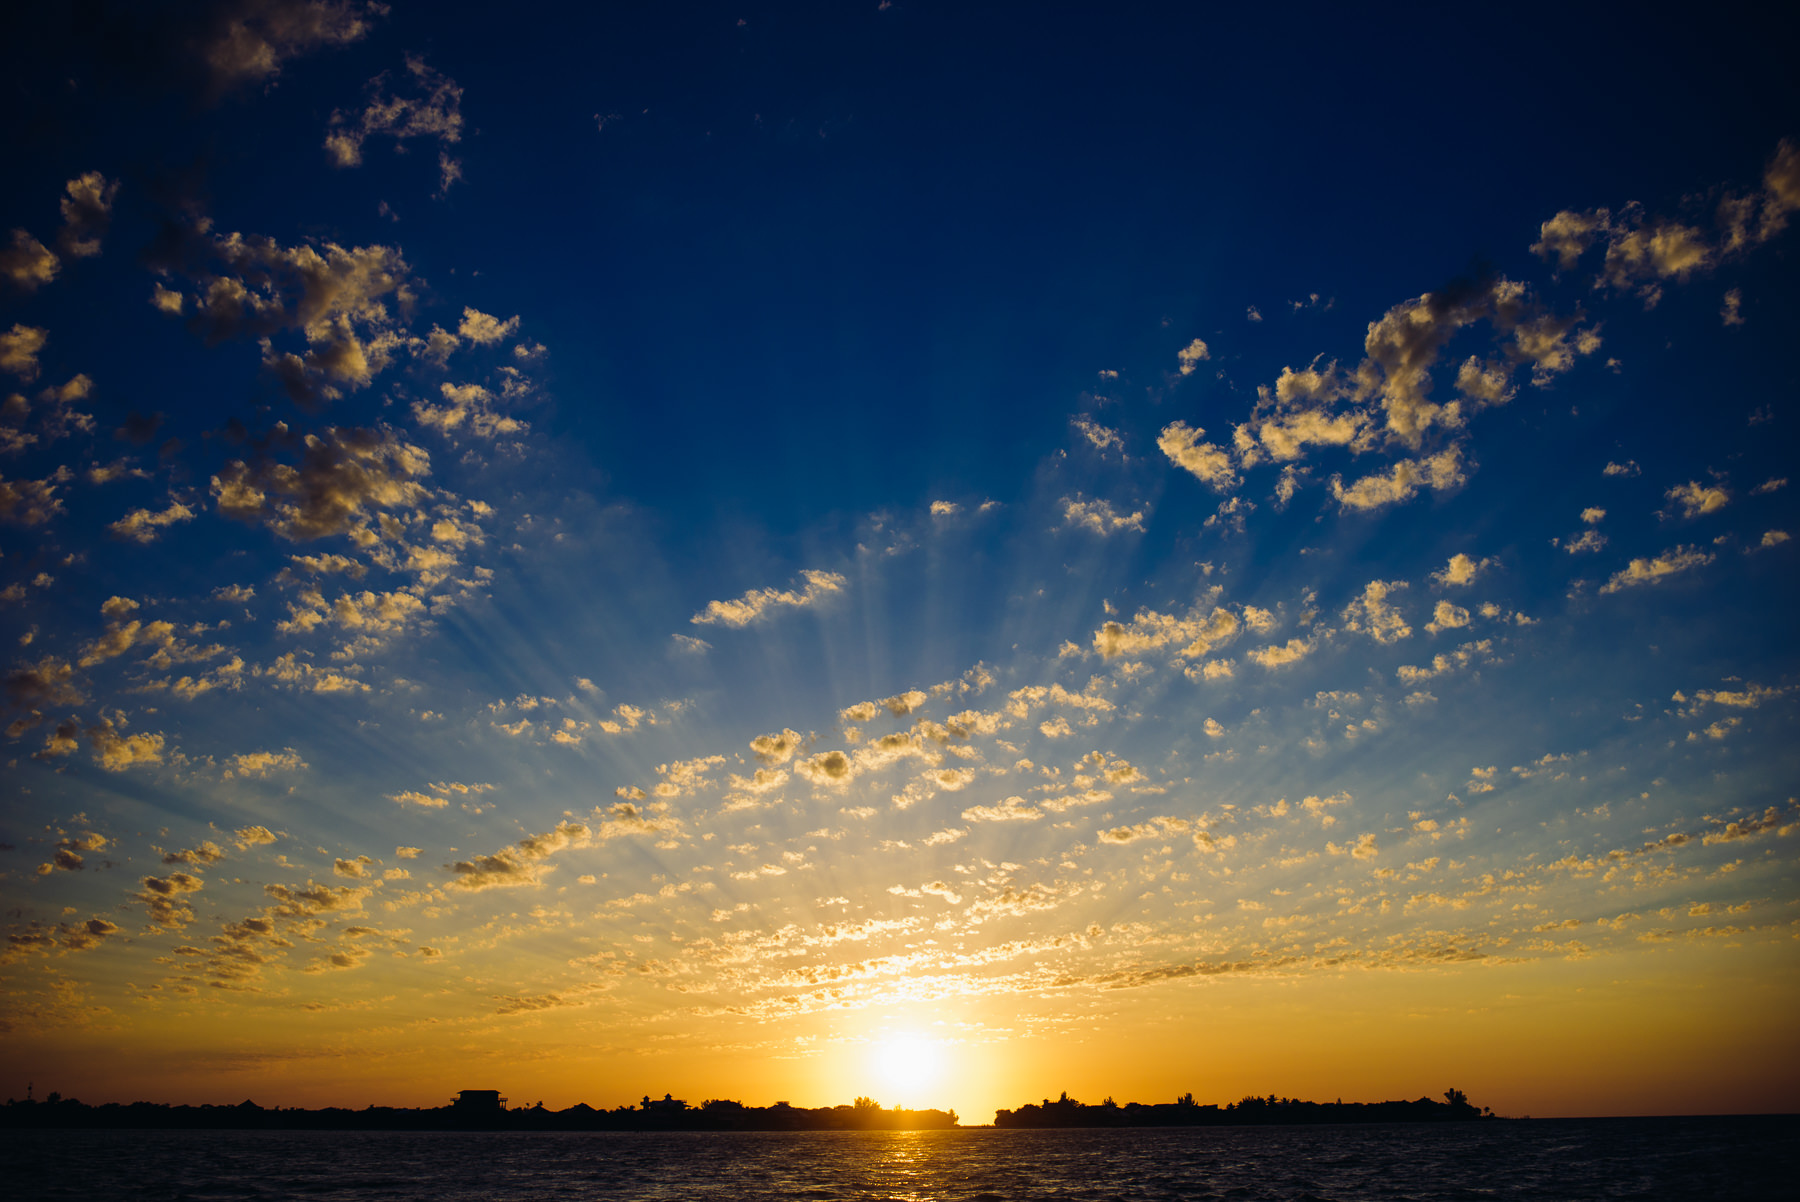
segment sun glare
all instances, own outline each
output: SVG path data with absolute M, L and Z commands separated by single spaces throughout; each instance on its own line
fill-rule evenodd
M 891 1100 L 890 1104 L 914 1105 L 922 1102 L 920 1094 L 938 1082 L 941 1068 L 941 1049 L 935 1042 L 913 1034 L 896 1034 L 875 1044 L 873 1050 L 874 1069 L 884 1088 L 897 1092 L 900 1096 Z

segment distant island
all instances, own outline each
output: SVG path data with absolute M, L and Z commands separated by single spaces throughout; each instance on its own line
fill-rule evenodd
M 1425 1096 L 1413 1101 L 1353 1102 L 1317 1102 L 1251 1095 L 1224 1106 L 1195 1103 L 1191 1092 L 1171 1103 L 1117 1105 L 1110 1097 L 1098 1104 L 1084 1104 L 1063 1093 L 1059 1099 L 996 1112 L 994 1127 L 1021 1129 L 1073 1128 L 1107 1128 L 1467 1121 L 1495 1117 L 1491 1110 L 1470 1104 L 1464 1092 L 1454 1088 L 1444 1092 L 1442 1102 Z
M 954 1110 L 887 1108 L 864 1096 L 850 1104 L 808 1109 L 779 1101 L 768 1107 L 749 1107 L 737 1101 L 714 1099 L 695 1106 L 667 1094 L 661 1099 L 643 1098 L 641 1104 L 602 1110 L 580 1103 L 558 1112 L 541 1104 L 509 1108 L 496 1090 L 464 1090 L 448 1105 L 436 1108 L 367 1107 L 361 1110 L 333 1107 L 319 1109 L 265 1108 L 249 1100 L 236 1105 L 173 1105 L 143 1102 L 90 1105 L 52 1093 L 43 1101 L 8 1101 L 0 1110 L 0 1128 L 137 1128 L 166 1129 L 481 1131 L 880 1131 L 949 1129 L 960 1122 Z
M 603 1111 L 581 1103 L 555 1111 L 541 1104 L 513 1107 L 496 1090 L 464 1090 L 448 1105 L 436 1108 L 266 1108 L 253 1103 L 191 1106 L 143 1102 L 90 1105 L 52 1093 L 44 1099 L 8 1100 L 0 1110 L 0 1128 L 477 1131 L 916 1131 L 958 1128 L 955 1110 L 887 1108 L 864 1096 L 850 1104 L 808 1109 L 781 1102 L 754 1108 L 732 1100 L 712 1099 L 695 1106 L 669 1095 Z M 1495 1117 L 1490 1110 L 1472 1105 L 1461 1090 L 1451 1089 L 1437 1100 L 1319 1103 L 1286 1098 L 1249 1096 L 1224 1106 L 1196 1103 L 1190 1093 L 1170 1103 L 1086 1104 L 1067 1096 L 996 1112 L 993 1127 L 1007 1129 L 1114 1128 L 1466 1121 Z

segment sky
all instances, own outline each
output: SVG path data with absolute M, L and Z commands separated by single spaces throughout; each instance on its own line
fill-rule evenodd
M 2 1093 L 118 1101 L 437 1106 L 465 1087 L 558 1107 L 660 1097 L 955 1107 L 966 1121 L 1065 1090 L 1087 1100 L 1418 1097 L 1454 1086 L 1503 1114 L 1739 1113 L 1800 1108 L 1800 658 L 1794 635 L 1800 96 L 1781 34 L 1749 8 L 1696 28 L 1621 22 L 1607 5 L 1511 6 L 1485 13 L 909 2 L 584 6 L 217 0 L 204 4 L 47 6 L 9 18 L 0 249 L 0 635 L 5 641 L 0 837 Z

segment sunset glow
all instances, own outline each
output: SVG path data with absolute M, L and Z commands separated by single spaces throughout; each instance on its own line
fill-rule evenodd
M 930 1090 L 939 1083 L 941 1066 L 941 1050 L 937 1044 L 913 1034 L 900 1033 L 883 1038 L 874 1048 L 874 1057 L 883 1086 L 901 1104 L 924 1105 L 931 1096 Z
M 1800 325 L 1800 104 L 1778 40 L 1698 54 L 1657 42 L 1684 86 L 1646 85 L 1635 53 L 1574 60 L 1522 27 L 1380 28 L 1330 9 L 1297 47 L 1281 15 L 944 5 L 598 6 L 495 15 L 407 0 L 225 0 L 31 15 L 5 55 L 15 93 L 0 229 L 1 1016 L 10 1094 L 278 1105 L 441 1105 L 462 1088 L 606 1109 L 651 1098 L 955 1108 L 969 1124 L 1066 1089 L 1084 1099 L 1415 1098 L 1454 1086 L 1503 1114 L 1742 1113 L 1800 1108 L 1800 740 L 1794 332 Z M 1574 15 L 1567 46 L 1610 45 L 1611 23 Z

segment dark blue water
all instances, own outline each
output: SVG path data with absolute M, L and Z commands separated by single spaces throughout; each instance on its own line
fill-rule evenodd
M 1795 1197 L 1800 1163 L 1800 1118 L 1515 1121 L 1455 1125 L 1233 1128 L 1125 1131 L 954 1131 L 918 1133 L 558 1134 L 68 1131 L 0 1133 L 0 1194 L 19 1199 L 415 1199 L 436 1202 L 578 1199 L 810 1199 L 1007 1202 L 1041 1199 L 1326 1199 L 1747 1199 Z

